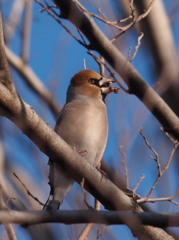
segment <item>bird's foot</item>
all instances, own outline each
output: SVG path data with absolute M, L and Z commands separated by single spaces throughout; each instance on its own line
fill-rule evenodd
M 108 178 L 108 174 L 99 167 L 101 166 L 97 166 L 96 168 L 102 175 L 103 176 L 107 178 Z
M 85 157 L 87 154 L 87 150 L 83 150 L 78 152 L 82 157 Z

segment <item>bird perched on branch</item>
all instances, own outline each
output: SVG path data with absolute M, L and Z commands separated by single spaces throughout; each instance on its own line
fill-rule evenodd
M 104 100 L 106 95 L 112 92 L 117 92 L 117 88 L 111 87 L 110 85 L 113 81 L 103 77 L 97 73 L 91 70 L 82 70 L 75 75 L 71 80 L 67 93 L 66 103 L 63 108 L 56 123 L 55 130 L 60 136 L 64 140 L 70 145 L 72 149 L 79 153 L 84 159 L 94 167 L 98 167 L 102 158 L 106 145 L 108 133 L 108 123 L 106 106 Z M 51 189 L 49 197 L 43 209 L 51 210 L 49 209 L 58 209 L 63 200 L 64 197 L 71 187 L 74 181 L 63 168 L 55 163 L 51 157 L 49 163 L 50 167 L 49 182 Z

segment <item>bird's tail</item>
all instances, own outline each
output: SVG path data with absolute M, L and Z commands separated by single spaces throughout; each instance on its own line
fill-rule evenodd
M 50 159 L 49 162 L 50 169 L 49 180 L 49 184 L 51 188 L 50 194 L 49 197 L 46 202 L 43 209 L 48 210 L 54 209 L 58 209 L 63 200 L 63 199 L 71 187 L 74 181 L 73 179 L 69 177 L 63 169 L 56 164 L 55 163 L 54 161 Z
M 49 195 L 49 197 L 46 202 L 43 208 L 43 210 L 48 210 L 59 209 L 59 208 L 61 204 L 62 203 L 58 201 L 53 199 L 53 195 Z

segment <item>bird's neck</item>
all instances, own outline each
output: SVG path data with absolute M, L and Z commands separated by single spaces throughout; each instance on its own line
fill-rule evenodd
M 70 85 L 67 91 L 67 97 L 66 102 L 69 102 L 73 100 L 91 101 L 102 100 L 102 96 L 100 91 L 91 91 L 88 89 L 77 87 L 79 88 L 72 87 Z

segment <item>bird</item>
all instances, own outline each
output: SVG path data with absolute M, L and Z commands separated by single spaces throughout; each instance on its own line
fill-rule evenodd
M 96 168 L 99 166 L 105 149 L 108 135 L 108 124 L 107 109 L 104 101 L 106 96 L 107 95 L 112 92 L 117 93 L 118 89 L 109 85 L 116 81 L 103 77 L 93 70 L 85 69 L 74 75 L 71 80 L 67 91 L 66 102 L 60 113 L 56 123 L 55 130 L 58 135 L 75 151 L 81 155 L 83 159 Z M 45 210 L 59 209 L 60 206 L 65 196 L 70 189 L 74 182 L 74 181 L 62 167 L 54 161 L 53 157 L 50 157 L 48 162 L 50 169 L 49 178 L 50 192 L 49 196 L 44 206 Z

